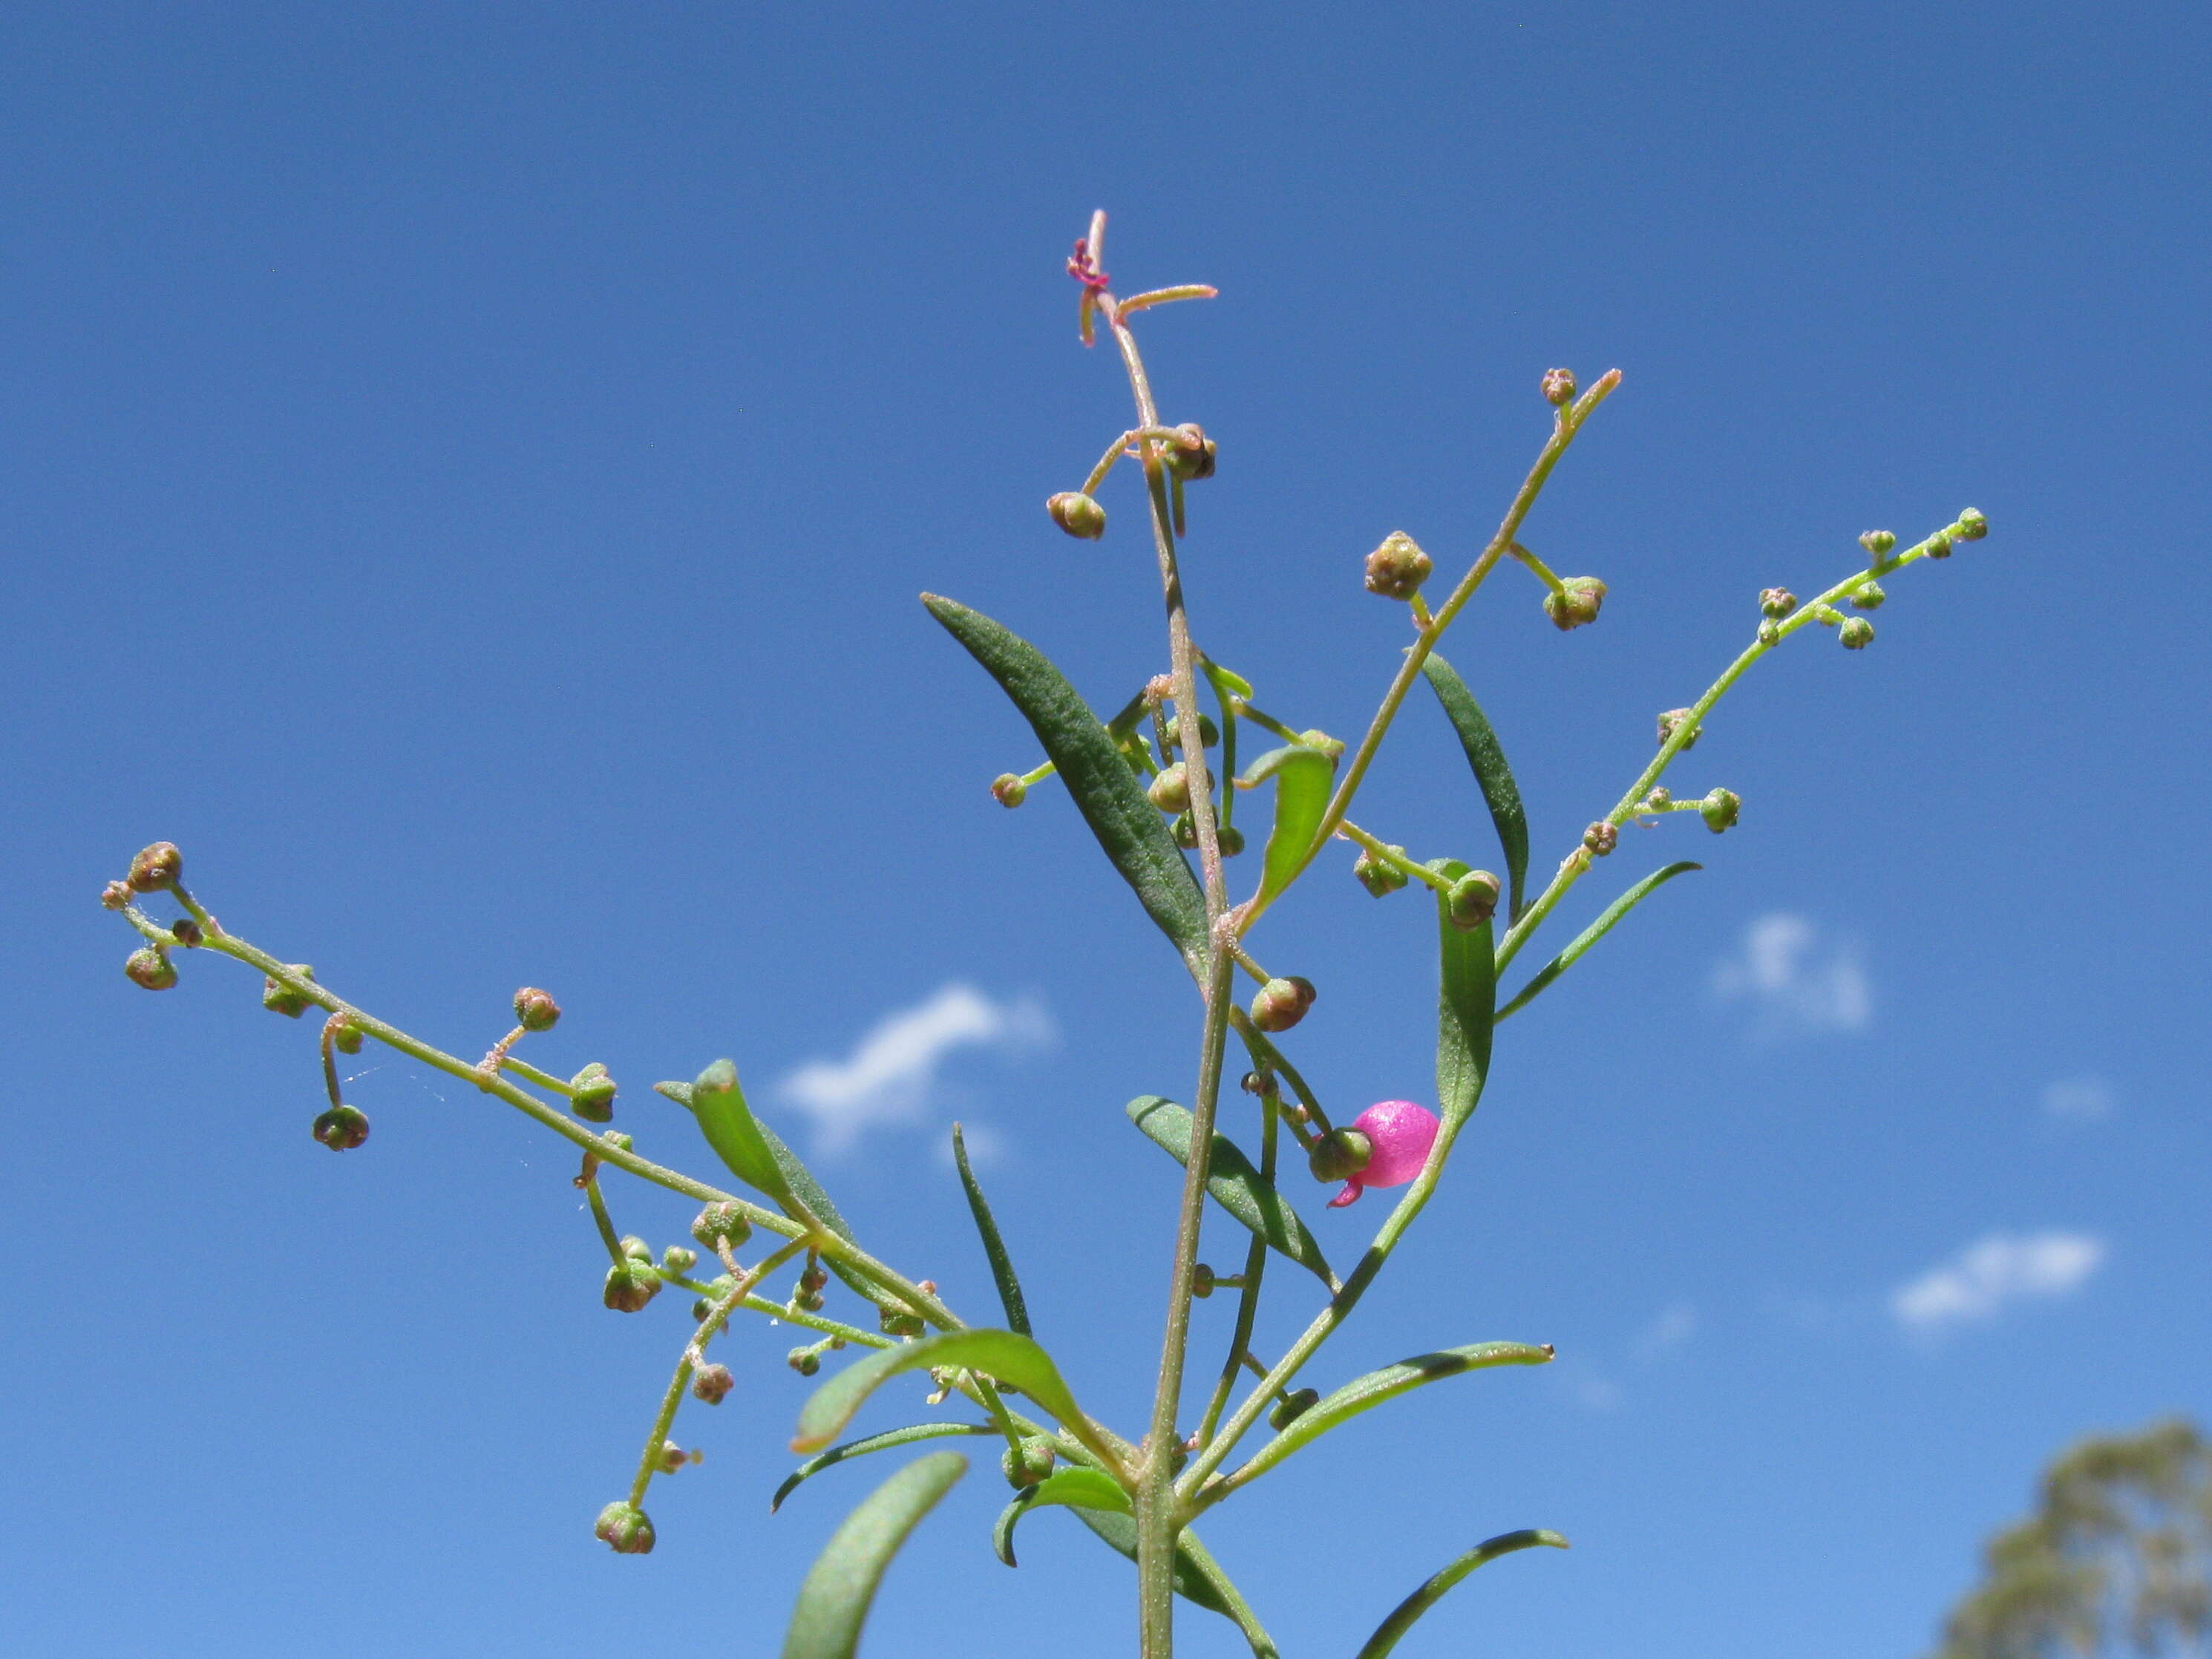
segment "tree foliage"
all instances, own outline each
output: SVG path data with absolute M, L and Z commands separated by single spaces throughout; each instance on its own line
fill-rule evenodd
M 1985 1550 L 1985 1577 L 1952 1610 L 1934 1659 L 2062 1659 L 2062 1656 L 2204 1655 L 2212 1638 L 2212 1444 L 2187 1421 L 2169 1419 L 2134 1435 L 2088 1437 L 2060 1456 L 2043 1476 L 2035 1514 L 1996 1534 Z

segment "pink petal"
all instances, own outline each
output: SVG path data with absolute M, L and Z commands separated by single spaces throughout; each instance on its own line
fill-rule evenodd
M 1357 1201 L 1365 1188 L 1361 1179 L 1355 1178 L 1347 1182 L 1338 1194 L 1328 1201 L 1326 1207 L 1335 1208 L 1346 1206 Z

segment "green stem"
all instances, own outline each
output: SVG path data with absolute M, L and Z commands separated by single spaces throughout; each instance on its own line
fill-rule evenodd
M 1142 1659 L 1171 1659 L 1173 1607 L 1171 1581 L 1176 1531 L 1172 1466 L 1190 1317 L 1190 1290 L 1206 1198 L 1206 1188 L 1235 966 L 1222 927 L 1228 903 L 1206 747 L 1194 729 L 1183 747 L 1210 933 L 1199 1075 L 1193 1096 L 1191 1146 L 1181 1200 L 1158 1384 L 1135 1486 Z M 1167 619 L 1174 700 L 1186 725 L 1194 728 L 1200 720 L 1196 661 L 1176 551 L 1166 473 L 1156 440 L 1139 438 Z M 1111 294 L 1100 294 L 1096 305 L 1116 340 L 1136 404 L 1140 432 L 1161 424 L 1136 341 Z M 1089 241 L 1094 269 L 1102 252 L 1105 215 L 1094 216 Z
M 630 1266 L 630 1261 L 623 1249 L 620 1237 L 613 1225 L 596 1174 L 585 1178 L 582 1182 L 596 1225 L 615 1267 L 620 1268 Z
M 628 1500 L 633 1507 L 641 1506 L 646 1492 L 659 1468 L 659 1461 L 684 1393 L 708 1342 L 722 1328 L 731 1311 L 767 1274 L 807 1247 L 804 1237 L 791 1241 L 767 1258 L 750 1273 L 739 1276 L 702 1322 L 683 1352 L 648 1435 Z M 592 1185 L 595 1211 L 605 1226 L 605 1210 L 597 1204 L 596 1181 Z
M 501 1069 L 514 1073 L 528 1082 L 566 1097 L 573 1097 L 575 1091 L 570 1084 L 545 1073 L 515 1056 L 509 1054 L 502 1058 Z
M 1590 415 L 1620 383 L 1619 370 L 1606 374 L 1555 420 L 1554 430 L 1515 495 L 1497 532 L 1428 623 L 1420 629 L 1346 769 L 1297 869 L 1307 867 L 1340 824 L 1391 724 L 1428 655 L 1501 557 L 1505 556 L 1556 465 Z M 1247 932 L 1272 902 L 1255 899 L 1238 915 L 1239 933 Z
M 1631 817 L 1674 758 L 1698 735 L 1704 718 L 1744 673 L 1792 633 L 1817 621 L 1820 610 L 1923 556 L 1939 535 L 1956 538 L 1963 526 L 1958 521 L 1888 559 L 1852 574 L 1801 607 L 1776 627 L 1772 642 L 1757 639 L 1737 657 L 1693 704 L 1604 821 L 1617 826 Z M 1590 854 L 1579 848 L 1561 863 L 1550 883 L 1499 943 L 1496 957 L 1497 969 L 1502 971 L 1571 886 L 1591 865 Z
M 1237 1318 L 1229 1352 L 1197 1433 L 1200 1449 L 1211 1442 L 1235 1382 L 1240 1359 L 1249 1357 L 1249 1345 L 1255 1325 L 1267 1252 L 1265 1241 L 1255 1234 L 1248 1249 Z M 1279 1097 L 1272 1087 L 1262 1097 L 1263 1119 L 1261 1173 L 1263 1180 L 1272 1183 L 1275 1176 L 1279 1115 Z
M 1339 824 L 1339 833 L 1358 844 L 1374 856 L 1387 863 L 1410 878 L 1420 881 L 1438 892 L 1447 891 L 1451 884 L 1426 866 L 1391 848 L 1370 833 L 1346 819 Z
M 1266 1034 L 1261 1032 L 1243 1010 L 1232 1010 L 1231 1023 L 1250 1053 L 1257 1067 L 1272 1070 L 1287 1080 L 1318 1133 L 1327 1134 L 1332 1127 L 1327 1114 L 1302 1076 Z M 1292 1119 L 1293 1132 L 1304 1146 L 1308 1138 Z

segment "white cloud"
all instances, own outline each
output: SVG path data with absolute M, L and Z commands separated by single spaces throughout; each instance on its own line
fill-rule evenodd
M 1871 1016 L 1871 987 L 1854 949 L 1844 943 L 1824 945 L 1818 928 L 1803 915 L 1777 912 L 1757 918 L 1747 928 L 1739 955 L 1717 965 L 1712 981 L 1716 994 L 1724 1000 L 1749 1000 L 1759 1012 L 1760 1032 L 1768 1037 L 1864 1030 Z
M 869 1030 L 846 1059 L 811 1060 L 786 1075 L 775 1085 L 777 1097 L 814 1119 L 817 1149 L 827 1156 L 848 1151 L 866 1130 L 878 1126 L 915 1121 L 922 1116 L 944 1060 L 960 1049 L 981 1048 L 1014 1054 L 1049 1046 L 1056 1035 L 1048 1012 L 1032 999 L 996 1003 L 964 983 L 948 983 L 921 1004 L 887 1015 Z
M 1698 1325 L 1695 1308 L 1686 1302 L 1675 1304 L 1662 1310 L 1644 1330 L 1635 1344 L 1636 1358 L 1646 1364 L 1685 1345 L 1695 1335 Z
M 2051 1231 L 2027 1236 L 1992 1233 L 1974 1243 L 1957 1257 L 1898 1288 L 1890 1297 L 1893 1314 L 1906 1328 L 1931 1335 L 1963 1324 L 1988 1322 L 2008 1304 L 2024 1300 L 2059 1297 L 2077 1290 L 2100 1268 L 2108 1252 L 2104 1241 L 2088 1235 Z
M 2110 1116 L 2118 1102 L 2112 1087 L 2106 1079 L 2091 1074 L 2053 1081 L 2045 1086 L 2041 1097 L 2043 1109 L 2051 1118 L 2075 1122 L 2096 1122 Z

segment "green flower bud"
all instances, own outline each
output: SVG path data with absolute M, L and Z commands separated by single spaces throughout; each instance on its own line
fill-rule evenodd
M 298 1018 L 313 1004 L 307 997 L 289 989 L 273 978 L 265 976 L 262 1000 L 264 1008 L 289 1018 Z M 289 964 L 291 973 L 313 982 L 315 976 L 312 966 L 301 963 Z
M 1185 811 L 1174 819 L 1170 826 L 1172 838 L 1177 847 L 1186 850 L 1196 849 L 1199 843 L 1194 821 L 1190 813 Z
M 1216 1286 L 1216 1273 L 1207 1263 L 1200 1262 L 1194 1265 L 1191 1295 L 1197 1299 L 1209 1299 Z
M 1162 445 L 1164 464 L 1171 474 L 1188 483 L 1212 477 L 1216 469 L 1217 445 L 1196 423 L 1184 423 L 1174 428 L 1176 434 L 1174 441 Z
M 1455 881 L 1446 895 L 1447 915 L 1452 925 L 1462 931 L 1474 931 L 1490 920 L 1495 911 L 1501 887 L 1498 876 L 1486 871 L 1473 871 Z
M 1237 856 L 1245 850 L 1246 840 L 1243 831 L 1233 825 L 1217 825 L 1217 841 L 1221 855 L 1224 857 Z
M 1177 762 L 1164 769 L 1151 782 L 1146 791 L 1147 798 L 1162 811 L 1171 814 L 1186 812 L 1191 805 L 1191 793 L 1184 763 Z
M 1202 746 L 1208 749 L 1217 746 L 1219 741 L 1219 730 L 1215 721 L 1201 711 L 1199 717 L 1199 727 Z M 1171 750 L 1182 748 L 1181 719 L 1179 715 L 1170 717 L 1165 723 L 1165 732 L 1168 746 Z
M 719 1364 L 710 1364 L 701 1367 L 696 1371 L 690 1389 L 694 1397 L 709 1405 L 719 1405 L 734 1389 L 734 1376 L 727 1367 Z
M 1355 859 L 1352 869 L 1354 876 L 1369 894 L 1378 898 L 1401 890 L 1407 884 L 1409 878 L 1401 868 L 1370 851 L 1363 850 Z M 1405 848 L 1393 844 L 1389 850 L 1401 857 L 1407 855 Z
M 726 1296 L 737 1282 L 732 1275 L 724 1273 L 710 1281 L 708 1286 L 708 1295 L 696 1299 L 691 1310 L 691 1316 L 696 1322 L 703 1322 L 708 1317 L 715 1304 Z
M 369 1136 L 369 1121 L 366 1115 L 354 1107 L 342 1103 L 330 1108 L 314 1119 L 312 1127 L 313 1135 L 317 1141 L 335 1152 L 343 1152 L 359 1148 Z
M 1764 646 L 1771 647 L 1778 644 L 1782 636 L 1779 625 L 1772 620 L 1763 620 L 1757 631 L 1758 641 Z
M 128 885 L 137 893 L 150 893 L 164 890 L 174 884 L 181 876 L 181 854 L 175 844 L 162 841 L 144 848 L 132 859 L 127 878 Z
M 1778 620 L 1790 615 L 1796 608 L 1797 601 L 1794 594 L 1785 588 L 1776 587 L 1762 590 L 1759 597 L 1762 615 L 1767 618 Z
M 672 1442 L 663 1440 L 659 1449 L 656 1462 L 660 1473 L 674 1474 L 687 1462 L 698 1461 L 696 1454 L 688 1454 Z
M 1852 593 L 1850 602 L 1855 609 L 1869 611 L 1879 609 L 1886 600 L 1887 594 L 1878 583 L 1869 581 Z
M 1316 1181 L 1329 1184 L 1346 1181 L 1367 1167 L 1372 1155 L 1372 1144 L 1369 1137 L 1360 1130 L 1343 1127 L 1318 1138 L 1309 1152 L 1309 1168 Z
M 1671 792 L 1663 787 L 1657 787 L 1649 792 L 1641 805 L 1645 811 L 1657 812 L 1665 811 L 1672 803 Z
M 362 1028 L 348 1021 L 341 1021 L 331 1029 L 332 1046 L 340 1053 L 350 1055 L 358 1054 L 362 1050 L 365 1035 Z
M 690 1236 L 712 1251 L 726 1244 L 733 1249 L 743 1246 L 751 1237 L 752 1228 L 739 1205 L 732 1200 L 718 1200 L 707 1205 L 691 1224 Z
M 1925 548 L 1926 556 L 1932 559 L 1945 559 L 1950 556 L 1954 550 L 1952 538 L 1947 531 L 1937 532 L 1928 539 Z
M 1581 844 L 1595 856 L 1601 857 L 1609 855 L 1618 845 L 1618 828 L 1609 822 L 1597 820 L 1586 828 Z
M 1316 1389 L 1305 1388 L 1295 1391 L 1285 1398 L 1279 1400 L 1269 1409 L 1268 1419 L 1270 1426 L 1279 1432 L 1288 1428 L 1295 1421 L 1318 1403 L 1320 1397 Z
M 610 1310 L 627 1313 L 640 1311 L 656 1297 L 664 1283 L 652 1267 L 649 1257 L 642 1261 L 630 1256 L 626 1266 L 611 1267 L 603 1284 L 603 1304 Z
M 1692 718 L 1692 710 L 1685 708 L 1662 712 L 1657 718 L 1658 741 L 1663 744 L 1671 739 L 1676 731 Z M 1686 752 L 1694 747 L 1702 732 L 1701 727 L 1691 733 L 1677 752 Z
M 1107 520 L 1104 507 L 1091 495 L 1078 492 L 1061 492 L 1050 497 L 1046 504 L 1048 514 L 1066 533 L 1079 539 L 1097 540 L 1104 534 Z
M 1576 397 L 1577 389 L 1576 377 L 1571 370 L 1565 368 L 1553 368 L 1545 372 L 1540 383 L 1540 391 L 1546 401 L 1556 408 L 1570 404 Z
M 1564 578 L 1561 593 L 1547 593 L 1543 602 L 1544 612 L 1562 632 L 1596 621 L 1607 589 L 1605 582 L 1592 577 Z
M 1873 558 L 1878 560 L 1887 556 L 1894 548 L 1897 538 L 1893 533 L 1886 530 L 1874 530 L 1862 533 L 1858 539 L 1863 548 Z
M 626 1501 L 608 1504 L 601 1512 L 594 1526 L 594 1535 L 610 1545 L 616 1553 L 641 1554 L 650 1553 L 656 1540 L 653 1525 L 643 1511 Z
M 1701 800 L 1698 808 L 1699 815 L 1708 829 L 1715 834 L 1721 834 L 1735 824 L 1740 815 L 1741 798 L 1732 791 L 1717 787 Z
M 178 973 L 164 950 L 148 945 L 132 952 L 126 959 L 125 969 L 127 977 L 143 988 L 158 991 L 173 988 L 178 981 Z
M 1304 746 L 1316 750 L 1334 760 L 1340 757 L 1346 748 L 1345 741 L 1334 738 L 1317 728 L 1311 728 L 1299 733 L 1297 741 Z
M 1314 1000 L 1310 985 L 1301 993 L 1302 981 L 1277 978 L 1269 980 L 1255 994 L 1250 1006 L 1250 1016 L 1255 1024 L 1267 1033 L 1279 1033 L 1291 1029 L 1302 1020 Z
M 916 1312 L 883 1305 L 878 1310 L 879 1328 L 884 1334 L 897 1337 L 920 1337 L 926 1328 L 925 1320 Z
M 807 1347 L 794 1347 L 787 1354 L 787 1362 L 799 1376 L 811 1377 L 817 1373 L 820 1368 L 820 1357 Z
M 795 1291 L 790 1299 L 790 1305 L 798 1310 L 811 1314 L 819 1313 L 825 1305 L 824 1298 L 819 1291 L 800 1289 Z
M 1020 806 L 1026 798 L 1027 786 L 1021 776 L 1010 773 L 1001 775 L 994 780 L 990 787 L 992 795 L 1002 806 L 1011 809 Z
M 585 1066 L 569 1080 L 573 1091 L 569 1107 L 577 1118 L 597 1124 L 611 1121 L 618 1086 L 603 1063 L 594 1062 Z
M 1006 1447 L 1000 1455 L 1000 1467 L 1008 1484 L 1018 1491 L 1038 1484 L 1051 1474 L 1057 1458 L 1057 1448 L 1048 1437 L 1038 1434 L 1022 1437 L 1018 1458 L 1014 1447 Z
M 133 891 L 126 881 L 112 880 L 104 885 L 100 901 L 104 908 L 118 911 L 127 907 L 134 898 Z
M 1875 636 L 1874 625 L 1863 617 L 1852 617 L 1844 623 L 1839 634 L 1839 641 L 1846 649 L 1859 650 L 1871 643 Z
M 634 1144 L 632 1137 L 626 1133 L 612 1130 L 602 1130 L 599 1139 L 607 1145 L 624 1152 L 632 1152 Z
M 671 1273 L 687 1273 L 696 1265 L 699 1258 L 695 1251 L 685 1246 L 672 1244 L 664 1248 L 660 1258 L 662 1267 Z
M 1433 560 L 1409 537 L 1401 532 L 1394 532 L 1365 557 L 1364 585 L 1368 592 L 1394 600 L 1410 601 L 1433 572 Z
M 1956 534 L 1960 540 L 1978 540 L 1986 536 L 1988 529 L 1986 517 L 1978 509 L 1971 507 L 1961 511 L 1958 517 Z
M 193 917 L 186 916 L 170 923 L 170 932 L 180 945 L 189 948 L 197 948 L 204 943 L 204 932 L 199 923 Z
M 514 999 L 514 1007 L 518 1024 L 526 1031 L 541 1032 L 553 1029 L 560 1018 L 561 1011 L 550 994 L 536 988 L 524 988 L 516 993 Z
M 630 1235 L 621 1237 L 620 1246 L 623 1254 L 633 1260 L 650 1264 L 653 1259 L 653 1253 L 647 1242 L 639 1236 Z

